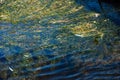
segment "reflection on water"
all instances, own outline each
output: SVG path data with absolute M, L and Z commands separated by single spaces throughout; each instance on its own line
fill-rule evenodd
M 111 1 L 105 0 L 100 0 L 101 2 L 101 6 L 98 2 L 98 0 L 77 0 L 75 1 L 79 4 L 82 4 L 86 6 L 86 8 L 94 11 L 99 12 L 102 14 L 104 14 L 104 16 L 110 19 L 117 24 L 120 25 L 120 22 L 119 24 L 120 21 L 120 17 L 119 19 L 120 15 L 120 6 L 118 5 L 119 3 L 119 1 L 115 1 L 109 0 Z M 115 3 L 112 3 L 113 2 Z
M 51 28 L 41 28 L 41 32 L 34 32 L 34 30 L 30 31 L 27 29 L 29 31 L 23 31 L 19 29 L 20 30 L 16 31 L 20 33 L 16 34 L 9 34 L 9 31 L 6 31 L 1 37 L 1 44 L 2 44 L 0 52 L 1 54 L 0 61 L 0 72 L 3 74 L 0 74 L 1 78 L 1 80 L 3 79 L 14 80 L 28 79 L 37 80 L 41 79 L 44 80 L 76 80 L 74 79 L 79 80 L 83 79 L 87 80 L 92 79 L 119 79 L 120 77 L 119 66 L 120 68 L 119 55 L 119 50 L 120 44 L 119 40 L 115 39 L 115 42 L 114 40 L 110 43 L 104 42 L 102 41 L 97 44 L 94 43 L 94 39 L 90 37 L 83 37 L 83 38 L 76 36 L 67 30 L 64 30 L 57 27 Z M 8 35 L 6 40 L 4 35 Z M 29 26 L 24 26 L 25 29 Z
M 71 7 L 61 7 L 66 9 L 66 13 L 62 14 L 55 14 L 51 16 L 51 15 L 43 17 L 38 21 L 34 20 L 29 21 L 25 23 L 20 22 L 16 24 L 15 24 L 8 22 L 2 22 L 1 20 L 0 27 L 0 80 L 92 80 L 96 79 L 101 80 L 119 80 L 120 78 L 120 53 L 119 55 L 120 49 L 120 37 L 119 32 L 120 28 L 105 18 L 100 15 L 97 17 L 94 15 L 97 13 L 84 9 L 84 7 L 80 5 L 75 6 L 75 5 Z M 50 7 L 50 4 L 46 6 Z M 82 35 L 82 38 L 81 36 L 77 35 Z

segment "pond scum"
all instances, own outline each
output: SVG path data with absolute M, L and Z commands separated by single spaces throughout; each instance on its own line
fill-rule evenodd
M 1 0 L 0 3 L 0 31 L 1 35 L 0 39 L 3 38 L 0 43 L 0 47 L 1 52 L 2 54 L 2 50 L 8 62 L 4 64 L 0 61 L 0 72 L 0 78 L 6 79 L 8 76 L 7 77 L 8 72 L 7 72 L 6 68 L 1 69 L 3 65 L 3 67 L 8 67 L 9 63 L 16 65 L 13 69 L 10 66 L 9 69 L 14 72 L 12 72 L 10 76 L 18 78 L 20 75 L 24 75 L 24 72 L 18 73 L 24 69 L 30 69 L 33 67 L 37 67 L 49 64 L 45 61 L 50 60 L 45 55 L 41 55 L 38 53 L 47 54 L 43 50 L 47 49 L 47 51 L 53 53 L 53 55 L 68 54 L 66 53 L 71 52 L 80 48 L 82 48 L 79 50 L 95 49 L 99 46 L 102 45 L 103 50 L 105 54 L 110 55 L 114 55 L 119 54 L 119 50 L 115 51 L 113 46 L 115 45 L 119 45 L 120 44 L 119 39 L 119 33 L 120 27 L 112 22 L 108 19 L 103 16 L 102 14 L 87 10 L 84 5 L 79 5 L 74 1 L 76 0 Z M 31 73 L 27 73 L 25 74 L 33 77 L 30 80 L 34 80 L 36 78 L 32 75 L 38 74 L 40 71 L 39 69 Z M 54 60 L 49 61 L 50 64 L 54 64 L 60 61 L 59 58 Z M 100 54 L 98 58 L 103 58 L 103 54 L 98 53 Z M 5 30 L 9 32 L 4 33 L 1 32 Z M 76 43 L 75 39 L 79 39 L 77 41 Z M 7 25 L 2 25 L 2 23 L 6 24 Z M 37 60 L 37 64 L 34 64 L 36 61 Z M 112 44 L 109 47 L 108 44 Z M 26 80 L 29 80 L 29 78 L 29 76 Z M 52 43 L 52 40 L 56 40 L 54 41 Z M 36 57 L 36 55 L 40 55 L 39 56 Z M 20 80 L 24 80 L 26 78 L 22 79 Z M 9 30 L 6 29 L 8 28 Z M 85 46 L 80 46 L 83 45 Z M 98 51 L 100 50 L 95 50 Z M 35 57 L 32 56 L 34 55 Z

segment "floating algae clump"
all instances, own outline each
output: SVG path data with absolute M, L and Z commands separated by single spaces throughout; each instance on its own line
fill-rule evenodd
M 73 28 L 72 29 L 73 33 L 77 36 L 84 37 L 86 37 L 95 36 L 93 37 L 98 36 L 102 38 L 103 37 L 103 33 L 97 30 L 97 28 L 93 26 L 93 24 L 88 23 L 84 23 L 80 25 Z
M 63 11 L 65 14 L 65 12 L 68 8 L 69 7 L 70 9 L 70 5 L 71 7 L 73 3 L 74 5 L 74 1 L 70 0 L 3 0 L 3 2 L 1 2 L 0 9 L 1 10 L 0 15 L 1 21 L 5 21 L 14 23 L 21 22 L 25 22 L 29 20 L 39 19 L 39 20 L 44 17 L 55 15 L 57 14 L 62 15 L 63 15 Z

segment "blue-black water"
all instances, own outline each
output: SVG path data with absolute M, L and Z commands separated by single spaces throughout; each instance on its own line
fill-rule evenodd
M 83 37 L 76 36 L 68 29 L 60 26 L 67 25 L 67 23 L 50 24 L 43 20 L 43 22 L 39 23 L 34 23 L 34 21 L 26 24 L 24 23 L 13 24 L 9 23 L 3 22 L 0 23 L 1 28 L 0 31 L 0 80 L 120 80 L 120 35 L 118 34 L 120 29 L 119 28 L 116 32 L 115 30 L 113 36 L 109 37 L 111 38 L 107 38 L 106 36 L 102 39 L 96 44 L 93 37 L 87 37 L 81 38 Z M 94 5 L 91 3 L 87 5 Z M 97 6 L 99 5 L 95 4 L 93 4 Z M 98 8 L 97 10 L 101 9 L 97 7 Z M 48 17 L 44 19 L 48 19 Z M 94 7 L 96 6 L 91 6 Z M 30 27 L 33 26 L 35 27 Z
M 119 19 L 120 15 L 120 11 L 119 0 L 118 2 L 116 1 L 112 1 L 114 2 L 113 4 L 111 0 L 110 2 L 106 0 L 100 0 L 101 1 L 101 5 L 98 1 L 98 0 L 86 0 L 80 1 L 82 0 L 77 0 L 75 1 L 79 4 L 85 5 L 84 6 L 89 10 L 95 11 L 102 14 L 106 17 L 110 19 L 117 24 L 120 25 L 119 21 L 120 23 L 120 17 Z

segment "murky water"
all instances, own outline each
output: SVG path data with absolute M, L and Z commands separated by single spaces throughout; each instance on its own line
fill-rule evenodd
M 41 20 L 41 22 L 30 21 L 29 23 L 22 23 L 14 24 L 3 22 L 0 23 L 0 80 L 119 80 L 120 78 L 120 36 L 119 32 L 120 28 L 114 26 L 112 27 L 117 29 L 115 30 L 110 29 L 110 34 L 106 34 L 101 38 L 99 38 L 96 42 L 96 37 L 94 36 L 90 36 L 84 37 L 76 36 L 71 30 L 71 29 L 64 27 L 71 24 L 78 24 L 77 20 L 73 22 L 69 23 L 69 22 L 48 23 L 48 21 L 52 18 L 50 17 L 46 17 Z M 67 17 L 72 17 L 75 16 L 71 14 Z M 79 12 L 77 12 L 76 14 L 77 16 Z

